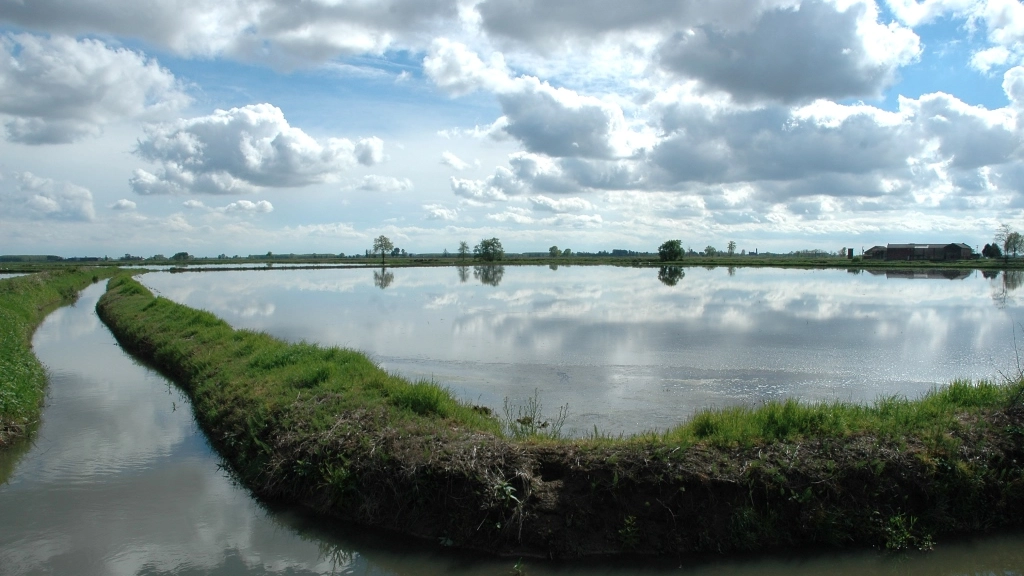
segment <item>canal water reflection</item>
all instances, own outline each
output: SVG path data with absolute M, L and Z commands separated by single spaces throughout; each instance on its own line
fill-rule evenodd
M 94 304 L 104 288 L 98 285 L 86 290 L 76 306 L 55 311 L 36 333 L 33 345 L 51 373 L 47 404 L 36 437 L 21 449 L 0 454 L 0 470 L 9 474 L 0 480 L 0 575 L 278 575 L 337 574 L 415 576 L 449 574 L 472 576 L 515 574 L 516 559 L 496 559 L 456 553 L 430 543 L 417 543 L 398 536 L 374 534 L 336 522 L 319 521 L 294 511 L 273 509 L 260 505 L 230 479 L 193 420 L 188 400 L 170 382 L 126 356 L 95 316 Z M 894 555 L 868 551 L 849 554 L 790 555 L 742 559 L 675 558 L 668 561 L 637 560 L 564 563 L 522 562 L 522 574 L 580 576 L 764 574 L 1021 574 L 1024 570 L 1024 536 L 996 536 L 965 543 L 941 543 L 937 551 L 926 554 Z
M 783 398 L 869 402 L 881 396 L 899 394 L 912 397 L 957 378 L 991 378 L 1016 370 L 1013 335 L 1020 308 L 1016 277 L 998 274 L 991 279 L 975 271 L 888 271 L 854 274 L 841 270 L 821 270 L 508 266 L 474 266 L 444 268 L 147 274 L 141 280 L 164 297 L 216 313 L 235 326 L 264 331 L 291 341 L 303 340 L 364 350 L 385 368 L 411 378 L 432 380 L 452 388 L 459 397 L 500 410 L 506 397 L 520 403 L 537 392 L 549 415 L 568 403 L 566 431 L 616 433 L 668 428 L 701 409 Z

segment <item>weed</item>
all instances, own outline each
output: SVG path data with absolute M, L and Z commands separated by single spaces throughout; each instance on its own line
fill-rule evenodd
M 883 528 L 886 549 L 893 552 L 906 550 L 913 548 L 923 551 L 932 549 L 934 545 L 931 536 L 926 534 L 919 536 L 915 533 L 915 526 L 918 520 L 913 516 L 908 516 L 901 512 L 889 517 Z
M 628 515 L 623 520 L 622 526 L 619 528 L 618 533 L 621 545 L 626 549 L 633 550 L 638 546 L 640 539 L 640 532 L 636 517 L 632 515 Z
M 561 430 L 568 415 L 568 404 L 561 406 L 557 416 L 551 421 L 544 419 L 542 404 L 539 399 L 539 391 L 535 389 L 533 396 L 527 398 L 525 404 L 517 405 L 512 403 L 507 396 L 503 403 L 504 418 L 502 422 L 505 433 L 513 439 L 524 439 L 538 436 L 556 439 L 561 438 Z M 597 431 L 595 426 L 595 436 Z
M 521 506 L 522 503 L 519 498 L 515 496 L 516 489 L 507 481 L 501 480 L 493 487 L 495 495 L 503 502 L 505 506 Z

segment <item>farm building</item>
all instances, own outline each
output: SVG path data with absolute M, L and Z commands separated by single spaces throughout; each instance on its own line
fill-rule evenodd
M 886 246 L 875 246 L 863 252 L 863 259 L 869 259 L 884 260 L 886 253 Z
M 889 244 L 885 247 L 876 246 L 864 252 L 864 259 L 881 259 L 889 261 L 904 261 L 919 260 L 940 261 L 973 259 L 975 255 L 971 247 L 962 243 L 936 244 Z

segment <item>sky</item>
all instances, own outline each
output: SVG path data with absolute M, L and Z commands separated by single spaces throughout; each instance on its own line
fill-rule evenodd
M 1003 223 L 1024 229 L 1024 5 L 1018 0 L 576 0 L 0 0 L 0 254 L 101 255 L 319 253 L 363 254 L 380 234 L 410 253 L 440 252 L 496 236 L 510 252 L 546 252 L 551 245 L 587 252 L 617 249 L 653 251 L 665 240 L 680 239 L 685 247 L 769 251 L 863 249 L 886 243 L 964 242 L 980 249 Z

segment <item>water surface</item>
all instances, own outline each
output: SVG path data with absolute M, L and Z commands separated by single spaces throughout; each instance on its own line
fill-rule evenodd
M 625 433 L 670 427 L 701 409 L 783 398 L 868 402 L 886 394 L 912 397 L 958 378 L 992 378 L 1016 370 L 1013 342 L 1014 323 L 1020 309 L 1013 278 L 986 278 L 974 271 L 893 272 L 852 274 L 842 270 L 726 269 L 642 269 L 618 267 L 505 267 L 447 268 L 148 274 L 141 281 L 165 297 L 218 314 L 234 326 L 264 331 L 291 341 L 304 340 L 361 349 L 387 369 L 414 379 L 429 379 L 451 387 L 462 398 L 500 410 L 506 397 L 518 403 L 537 392 L 549 415 L 567 403 L 570 416 L 565 430 Z
M 61 309 L 50 315 L 34 336 L 34 350 L 51 372 L 47 403 L 36 437 L 16 450 L 0 453 L 0 511 L 0 575 L 287 575 L 334 574 L 415 576 L 450 574 L 470 576 L 513 574 L 515 559 L 481 558 L 392 535 L 383 535 L 337 522 L 315 520 L 297 511 L 264 508 L 230 480 L 194 422 L 187 398 L 161 376 L 136 363 L 119 348 L 92 309 L 103 288 L 99 285 L 88 288 L 76 306 Z M 940 543 L 939 550 L 928 554 L 890 555 L 870 551 L 839 554 L 791 554 L 746 558 L 685 558 L 560 563 L 524 562 L 520 568 L 528 575 L 591 576 L 761 574 L 809 575 L 814 574 L 1024 574 L 1024 535 L 1004 535 L 957 543 Z

